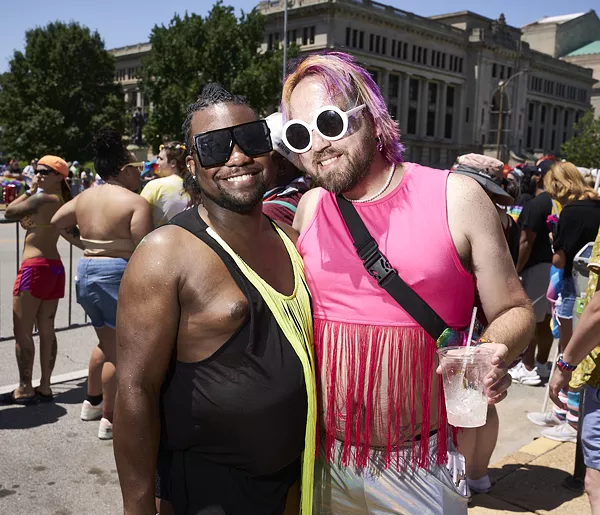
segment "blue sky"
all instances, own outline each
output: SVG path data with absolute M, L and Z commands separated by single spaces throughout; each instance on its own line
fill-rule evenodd
M 168 23 L 174 13 L 195 12 L 205 16 L 214 0 L 177 0 L 173 2 L 159 0 L 3 0 L 0 10 L 2 22 L 0 41 L 0 72 L 6 71 L 14 50 L 24 48 L 24 34 L 27 29 L 44 25 L 52 21 L 76 21 L 98 31 L 104 39 L 107 49 L 146 41 L 151 29 L 155 24 Z M 504 11 L 508 23 L 514 26 L 522 26 L 541 17 L 587 11 L 594 7 L 598 10 L 598 0 L 572 0 L 567 3 L 557 0 L 506 0 L 502 2 L 483 2 L 476 0 L 462 0 L 450 2 L 443 0 L 393 0 L 389 1 L 379 0 L 385 3 L 424 16 L 465 10 L 469 10 L 494 18 Z M 247 12 L 257 5 L 257 0 L 226 0 L 225 3 Z

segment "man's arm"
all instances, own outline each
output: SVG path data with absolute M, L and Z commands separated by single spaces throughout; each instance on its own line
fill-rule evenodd
M 451 230 L 456 242 L 463 233 L 470 251 L 472 268 L 475 276 L 479 295 L 485 315 L 490 322 L 483 336 L 493 342 L 496 353 L 492 361 L 493 368 L 485 382 L 489 388 L 488 396 L 491 403 L 498 402 L 504 398 L 510 382 L 507 365 L 518 356 L 531 340 L 535 327 L 532 308 L 529 300 L 522 288 L 511 259 L 507 244 L 497 212 L 484 190 L 474 181 L 462 176 L 451 174 L 448 183 L 449 198 L 448 209 Z
M 562 249 L 553 254 L 552 261 L 552 263 L 556 268 L 561 269 L 565 267 L 567 260 L 566 254 L 564 250 L 562 250 Z
M 173 234 L 178 229 L 166 227 L 152 234 L 135 251 L 128 265 L 120 287 L 117 317 L 117 350 L 118 362 L 117 375 L 118 389 L 115 406 L 114 421 L 114 451 L 123 497 L 125 515 L 155 515 L 155 473 L 160 431 L 159 408 L 159 394 L 176 342 L 180 316 L 179 297 L 179 275 L 174 254 L 175 244 Z M 168 270 L 164 263 L 169 263 Z
M 51 222 L 58 230 L 69 230 L 76 226 L 77 224 L 76 210 L 79 197 L 76 197 L 71 200 L 59 208 L 57 212 L 52 217 Z
M 584 311 L 569 342 L 566 347 L 563 354 L 563 358 L 566 363 L 576 366 L 580 364 L 593 349 L 600 345 L 600 293 L 598 290 L 599 280 L 596 291 Z M 564 409 L 568 408 L 561 402 L 558 395 L 561 389 L 567 389 L 573 372 L 561 370 L 557 365 L 549 385 L 550 397 L 555 404 Z

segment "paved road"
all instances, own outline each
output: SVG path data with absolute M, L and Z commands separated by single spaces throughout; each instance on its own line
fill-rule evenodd
M 103 442 L 97 439 L 97 422 L 82 422 L 79 418 L 79 410 L 85 394 L 85 379 L 77 379 L 55 385 L 56 403 L 29 407 L 0 407 L 0 514 L 23 515 L 102 515 L 119 513 L 122 508 L 111 442 Z M 544 392 L 543 388 L 517 385 L 512 388 L 507 400 L 499 405 L 501 427 L 499 443 L 492 460 L 494 462 L 515 451 L 539 435 L 539 431 L 526 420 L 526 412 L 540 410 Z M 81 378 L 81 371 L 86 369 L 89 355 L 95 343 L 95 332 L 88 326 L 58 333 L 59 349 L 55 376 L 74 375 Z M 3 337 L 12 335 L 11 310 L 11 293 L 16 269 L 15 252 L 15 229 L 13 225 L 0 225 L 0 296 L 1 306 L 0 333 Z M 0 341 L 0 393 L 8 390 L 18 379 L 14 358 L 14 340 Z M 66 326 L 68 315 L 68 303 L 65 299 L 59 306 L 57 327 Z M 73 321 L 84 323 L 84 314 L 75 302 L 73 293 Z M 68 268 L 69 245 L 61 241 L 59 249 Z M 35 365 L 34 376 L 39 378 L 39 366 Z M 74 250 L 75 267 L 80 251 Z

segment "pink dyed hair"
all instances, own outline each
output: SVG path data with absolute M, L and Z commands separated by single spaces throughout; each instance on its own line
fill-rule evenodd
M 365 103 L 375 126 L 380 131 L 383 148 L 383 157 L 390 163 L 402 163 L 403 147 L 399 140 L 400 134 L 397 122 L 392 119 L 388 111 L 380 89 L 366 70 L 357 64 L 351 55 L 340 52 L 328 52 L 310 55 L 299 62 L 294 71 L 286 77 L 283 88 L 281 110 L 286 121 L 290 119 L 290 100 L 293 90 L 302 79 L 313 76 L 323 82 L 332 98 L 342 95 L 351 107 Z

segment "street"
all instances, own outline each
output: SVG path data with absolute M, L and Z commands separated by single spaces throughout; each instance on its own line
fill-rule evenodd
M 102 515 L 122 512 L 120 492 L 111 442 L 97 440 L 97 422 L 84 422 L 79 419 L 80 405 L 85 395 L 85 377 L 89 355 L 95 343 L 95 334 L 90 325 L 58 332 L 59 353 L 53 378 L 60 383 L 54 385 L 55 402 L 31 407 L 13 406 L 0 407 L 0 513 L 19 515 L 73 515 L 77 514 Z M 498 406 L 501 424 L 499 442 L 492 459 L 493 463 L 516 451 L 539 436 L 539 430 L 526 419 L 527 411 L 540 411 L 545 388 L 514 385 L 505 401 Z M 15 224 L 1 224 L 0 229 L 0 265 L 1 337 L 12 336 L 11 307 L 12 287 L 16 271 L 15 238 Z M 18 378 L 14 354 L 14 339 L 0 340 L 0 393 L 12 390 Z M 66 327 L 68 322 L 68 297 L 59 304 L 57 328 Z M 84 312 L 76 303 L 73 291 L 72 322 L 81 324 L 85 322 Z M 69 245 L 61 240 L 59 247 L 68 274 L 69 264 Z M 73 275 L 75 273 L 77 260 L 81 254 L 78 249 L 74 249 Z M 39 365 L 36 361 L 33 378 L 39 378 Z

